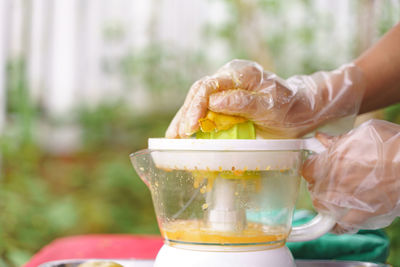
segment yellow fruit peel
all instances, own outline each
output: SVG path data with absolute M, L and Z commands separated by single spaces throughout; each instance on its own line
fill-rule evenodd
M 205 118 L 200 119 L 199 122 L 201 131 L 204 132 L 220 131 L 227 130 L 238 124 L 246 122 L 248 120 L 242 117 L 236 116 L 227 115 L 219 113 L 216 113 L 212 111 L 208 111 Z
M 199 119 L 200 129 L 196 134 L 196 139 L 255 139 L 255 128 L 253 122 L 249 121 L 245 118 L 237 116 L 226 115 L 224 114 L 216 113 L 212 111 L 208 111 L 205 118 Z
M 202 132 L 207 133 L 214 131 L 216 128 L 216 124 L 214 122 L 207 118 L 204 118 L 199 120 L 200 128 Z
M 227 130 L 215 131 L 208 132 L 198 131 L 196 134 L 196 138 L 199 139 L 255 139 L 256 135 L 254 124 L 250 121 L 245 121 L 247 122 L 237 124 Z

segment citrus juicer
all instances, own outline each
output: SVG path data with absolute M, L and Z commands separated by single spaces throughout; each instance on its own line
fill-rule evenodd
M 210 267 L 219 266 L 240 267 L 245 266 L 275 266 L 284 267 L 295 266 L 292 255 L 285 245 L 285 241 L 305 241 L 317 238 L 330 230 L 335 222 L 329 215 L 319 214 L 309 223 L 296 227 L 291 227 L 292 218 L 301 178 L 300 170 L 308 151 L 321 152 L 324 148 L 316 139 L 270 140 L 177 139 L 154 138 L 148 140 L 148 149 L 142 150 L 131 155 L 132 164 L 141 178 L 150 189 L 160 230 L 165 242 L 158 254 L 155 263 L 156 267 L 206 266 Z

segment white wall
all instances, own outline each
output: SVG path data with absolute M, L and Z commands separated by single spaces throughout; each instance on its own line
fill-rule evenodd
M 6 102 L 5 79 L 5 67 L 6 56 L 8 45 L 8 35 L 9 35 L 7 26 L 8 16 L 7 9 L 8 11 L 10 2 L 3 0 L 5 1 L 0 1 L 0 134 L 3 130 L 5 125 L 6 113 L 6 107 L 5 100 Z

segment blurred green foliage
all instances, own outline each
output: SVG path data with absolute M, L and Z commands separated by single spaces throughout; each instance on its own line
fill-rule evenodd
M 173 115 L 172 111 L 139 113 L 132 110 L 127 103 L 120 100 L 102 103 L 96 107 L 80 106 L 72 117 L 81 130 L 82 147 L 71 155 L 53 155 L 40 146 L 35 134 L 37 121 L 44 118 L 38 107 L 34 107 L 30 99 L 25 78 L 25 66 L 22 59 L 10 61 L 8 69 L 7 108 L 8 120 L 7 127 L 0 139 L 1 157 L 0 200 L 1 209 L 0 218 L 0 266 L 20 266 L 42 247 L 58 237 L 70 235 L 93 233 L 122 233 L 155 234 L 159 233 L 149 192 L 144 184 L 135 173 L 129 161 L 129 154 L 135 151 L 146 147 L 148 137 L 163 136 L 166 128 Z M 58 127 L 64 120 L 57 120 L 53 126 Z
M 2 212 L 0 214 L 0 253 L 4 266 L 19 266 L 30 258 L 32 254 L 55 238 L 68 235 L 91 233 L 158 233 L 157 227 L 149 192 L 132 168 L 128 157 L 129 153 L 145 147 L 148 136 L 162 136 L 173 114 L 164 113 L 137 115 L 127 112 L 123 106 L 116 104 L 104 104 L 92 110 L 84 108 L 79 110 L 78 119 L 81 126 L 84 143 L 81 150 L 71 155 L 54 156 L 47 153 L 34 142 L 19 142 L 20 130 L 16 130 L 12 136 L 5 136 L 1 139 L 2 159 L 2 174 L 0 190 L 0 203 Z
M 393 105 L 385 109 L 385 119 L 392 122 L 399 124 L 400 124 L 400 104 L 395 104 L 397 105 Z

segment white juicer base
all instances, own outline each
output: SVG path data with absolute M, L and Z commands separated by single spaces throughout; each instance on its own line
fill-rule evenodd
M 200 251 L 178 248 L 172 247 L 168 245 L 164 244 L 157 256 L 154 267 L 185 267 L 189 266 L 194 267 L 263 267 L 267 266 L 272 267 L 296 267 L 294 260 L 288 248 L 285 246 L 278 248 L 268 250 L 256 251 L 232 252 Z

